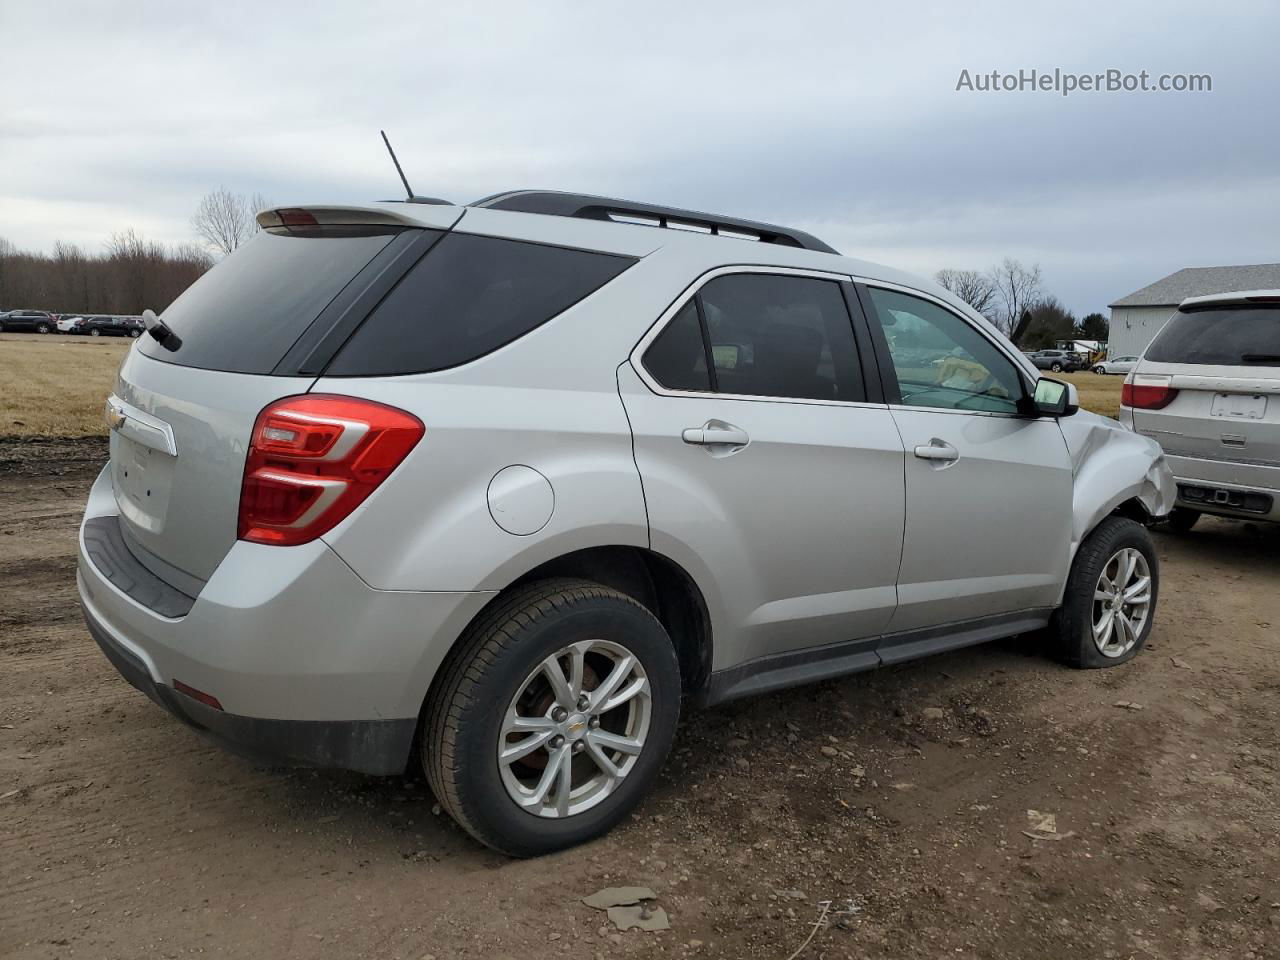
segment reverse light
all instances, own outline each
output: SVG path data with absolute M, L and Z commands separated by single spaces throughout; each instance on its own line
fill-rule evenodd
M 309 394 L 273 402 L 258 415 L 251 438 L 240 499 L 238 537 L 246 541 L 277 545 L 296 545 L 309 542 L 333 528 L 371 494 L 403 460 L 426 432 L 422 422 L 403 410 L 370 401 L 337 395 Z
M 1179 392 L 1171 386 L 1171 376 L 1139 375 L 1130 373 L 1122 386 L 1121 405 L 1141 409 L 1161 409 L 1169 405 Z

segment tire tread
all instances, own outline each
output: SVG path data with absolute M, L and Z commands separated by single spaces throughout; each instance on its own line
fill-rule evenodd
M 555 578 L 519 587 L 484 611 L 470 627 L 446 661 L 437 687 L 433 690 L 424 720 L 423 763 L 430 787 L 438 802 L 460 826 L 482 843 L 511 856 L 527 855 L 506 845 L 501 838 L 482 828 L 468 808 L 459 789 L 459 773 L 466 760 L 457 750 L 461 727 L 478 706 L 485 670 L 519 642 L 516 634 L 536 627 L 541 620 L 563 612 L 571 603 L 594 599 L 606 599 L 629 604 L 657 622 L 650 611 L 632 597 L 591 581 L 574 578 Z

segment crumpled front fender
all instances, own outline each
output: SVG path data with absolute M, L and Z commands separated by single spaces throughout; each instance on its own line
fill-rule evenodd
M 1124 429 L 1118 422 L 1082 411 L 1059 421 L 1072 459 L 1073 475 L 1073 516 L 1072 553 L 1101 520 L 1126 501 L 1137 498 L 1152 518 L 1164 517 L 1172 510 L 1176 496 L 1176 485 L 1159 444 L 1148 438 Z

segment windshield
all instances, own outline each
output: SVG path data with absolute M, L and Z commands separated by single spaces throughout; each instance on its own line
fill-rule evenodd
M 1280 366 L 1280 307 L 1249 306 L 1210 309 L 1175 313 L 1153 341 L 1145 355 L 1145 359 L 1156 362 L 1219 365 L 1247 365 L 1256 364 Z

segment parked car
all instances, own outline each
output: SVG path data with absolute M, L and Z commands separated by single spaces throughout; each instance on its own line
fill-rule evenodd
M 683 703 L 712 704 L 1047 627 L 1058 655 L 1076 667 L 1109 667 L 1134 657 L 1151 632 L 1159 588 L 1159 560 L 1144 526 L 1170 509 L 1173 484 L 1156 443 L 1077 407 L 1075 387 L 1039 375 L 998 330 L 930 281 L 840 255 L 812 236 L 782 227 L 590 196 L 521 191 L 462 206 L 398 203 L 264 211 L 261 232 L 183 293 L 125 359 L 108 403 L 111 460 L 92 488 L 83 521 L 78 581 L 89 630 L 122 675 L 175 715 L 237 750 L 278 761 L 397 775 L 419 754 L 437 800 L 476 839 L 515 856 L 537 855 L 598 836 L 625 817 L 657 778 Z
M 1067 351 L 1051 349 L 1032 352 L 1027 355 L 1034 365 L 1041 370 L 1048 370 L 1054 372 L 1073 372 L 1081 369 L 1083 365 L 1078 355 Z
M 56 329 L 60 333 L 67 334 L 76 332 L 76 328 L 83 320 L 82 316 L 74 314 L 67 314 L 59 317 L 55 322 Z
M 125 336 L 133 338 L 139 337 L 145 328 L 140 318 L 117 316 L 104 316 L 100 315 L 83 318 L 73 332 L 90 336 Z
M 53 316 L 46 311 L 30 310 L 13 310 L 0 316 L 0 332 L 32 332 L 47 334 L 55 330 L 55 322 Z
M 1177 481 L 1177 504 L 1168 521 L 1176 530 L 1190 530 L 1203 513 L 1242 519 L 1280 522 L 1280 290 L 1227 293 L 1186 299 L 1155 337 L 1123 385 L 1120 422 L 1161 444 Z
M 1125 374 L 1130 373 L 1139 359 L 1135 356 L 1124 356 L 1111 359 L 1105 359 L 1094 364 L 1092 369 L 1095 374 Z

